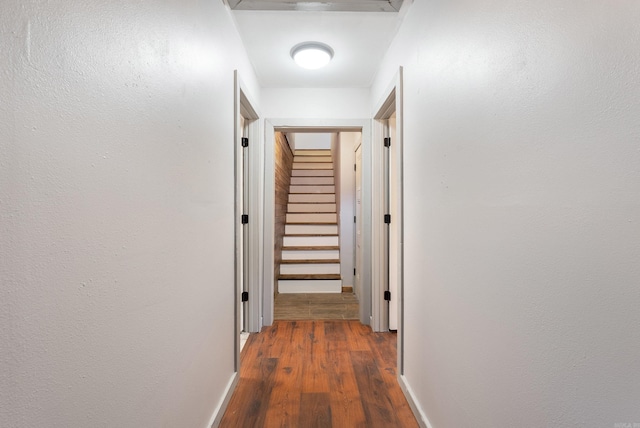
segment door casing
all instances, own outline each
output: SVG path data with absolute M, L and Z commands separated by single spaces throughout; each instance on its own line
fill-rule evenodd
M 383 141 L 388 128 L 388 120 L 395 113 L 396 124 L 395 139 L 392 143 L 395 147 L 395 156 L 393 168 L 397 174 L 397 181 L 394 189 L 397 200 L 397 211 L 391 221 L 397 229 L 398 238 L 395 247 L 387 249 L 387 226 L 384 222 L 384 216 L 387 212 L 387 202 L 385 198 L 386 178 L 384 173 L 378 173 L 372 190 L 377 197 L 373 201 L 372 221 L 374 226 L 372 235 L 373 245 L 376 250 L 373 256 L 376 268 L 372 276 L 372 285 L 374 292 L 383 295 L 387 285 L 388 263 L 388 251 L 393 251 L 397 257 L 397 272 L 398 294 L 395 304 L 397 304 L 398 358 L 398 374 L 402 375 L 404 371 L 403 355 L 404 349 L 404 317 L 403 313 L 404 295 L 403 245 L 404 241 L 403 209 L 403 114 L 402 67 L 400 67 L 396 75 L 389 84 L 375 110 L 373 125 L 373 167 L 375 171 L 384 172 L 384 164 L 386 157 Z M 387 331 L 389 327 L 388 322 L 388 306 L 385 300 L 381 298 L 373 309 L 379 324 L 371 327 L 376 331 Z
M 319 132 L 323 133 L 342 132 L 361 132 L 363 149 L 363 205 L 362 226 L 364 231 L 363 240 L 363 253 L 362 280 L 363 284 L 371 284 L 371 234 L 366 232 L 371 230 L 371 156 L 372 152 L 370 146 L 372 121 L 367 119 L 281 119 L 266 119 L 265 123 L 264 170 L 264 257 L 262 278 L 264 278 L 263 301 L 262 309 L 264 325 L 272 325 L 274 317 L 274 253 L 275 231 L 274 211 L 275 203 L 275 182 L 274 159 L 275 131 L 290 132 Z M 363 287 L 363 294 L 360 298 L 360 321 L 365 324 L 370 324 L 371 320 L 370 310 L 372 295 L 370 287 Z

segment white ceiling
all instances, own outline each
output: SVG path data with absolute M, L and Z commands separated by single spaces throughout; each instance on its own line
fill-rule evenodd
M 233 10 L 239 31 L 262 87 L 366 87 L 370 86 L 381 60 L 396 32 L 400 14 L 385 12 L 261 11 Z M 326 67 L 316 70 L 302 69 L 294 63 L 289 53 L 293 46 L 304 41 L 318 41 L 331 46 L 335 52 L 333 60 Z

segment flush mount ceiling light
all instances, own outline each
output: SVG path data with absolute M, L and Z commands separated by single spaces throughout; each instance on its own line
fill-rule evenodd
M 279 10 L 302 11 L 341 11 L 364 12 L 398 12 L 402 4 L 403 0 L 302 0 L 226 0 L 232 10 Z
M 300 66 L 307 69 L 317 69 L 323 67 L 329 63 L 333 56 L 333 50 L 328 45 L 318 42 L 304 42 L 293 47 L 290 53 L 295 62 Z

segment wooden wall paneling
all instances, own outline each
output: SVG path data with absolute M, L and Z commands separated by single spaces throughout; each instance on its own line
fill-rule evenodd
M 286 137 L 284 133 L 280 132 L 275 132 L 275 139 L 274 155 L 275 163 L 275 215 L 274 213 L 275 225 L 274 258 L 274 280 L 275 294 L 278 294 L 278 280 L 280 273 L 280 264 L 282 257 L 283 238 L 285 230 L 286 217 L 292 166 L 293 166 L 293 154 Z

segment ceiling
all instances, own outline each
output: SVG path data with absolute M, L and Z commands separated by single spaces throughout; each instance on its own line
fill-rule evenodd
M 381 61 L 396 32 L 400 20 L 398 12 L 365 12 L 281 10 L 236 10 L 232 12 L 249 57 L 262 87 L 366 87 L 370 86 Z M 309 70 L 301 68 L 294 63 L 290 55 L 293 46 L 306 41 L 315 41 L 324 43 L 332 47 L 334 54 L 333 60 L 326 67 L 316 70 Z M 362 4 L 370 0 L 342 0 L 346 3 Z

